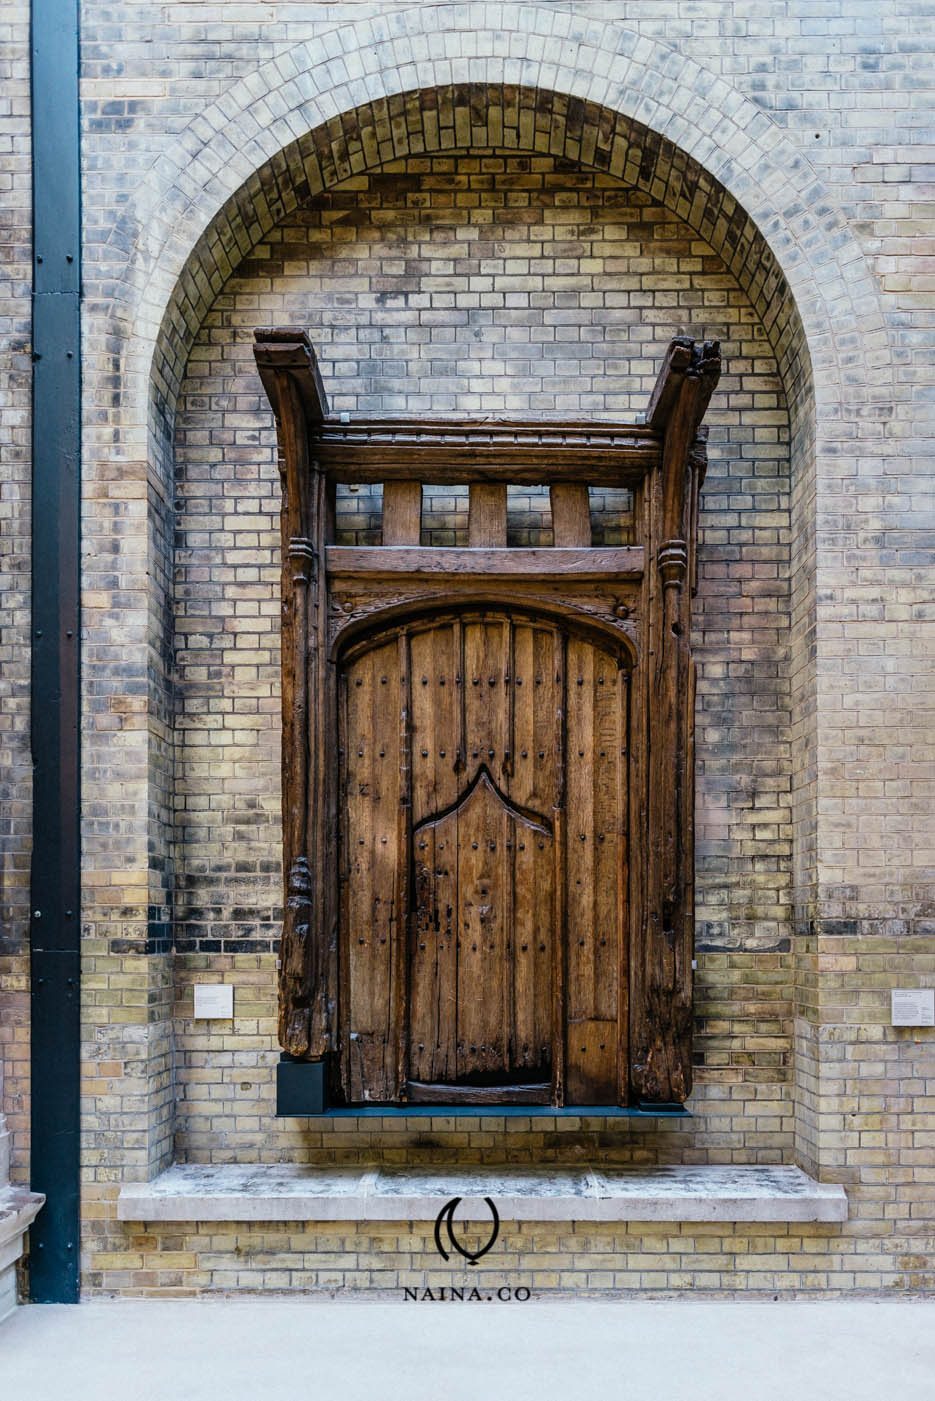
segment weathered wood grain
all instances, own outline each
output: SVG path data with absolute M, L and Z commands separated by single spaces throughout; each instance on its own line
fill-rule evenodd
M 404 697 L 398 660 L 398 642 L 394 639 L 357 659 L 346 674 L 343 685 L 346 741 L 344 782 L 343 945 L 347 968 L 347 997 L 345 1041 L 346 1073 L 350 1098 L 355 1101 L 392 1099 L 396 1093 L 396 1038 L 394 973 L 397 958 L 403 956 L 401 919 L 397 906 L 399 873 L 405 866 L 406 852 L 401 847 L 398 819 L 401 797 L 402 747 L 400 743 L 400 718 Z
M 514 420 L 355 419 L 345 424 L 333 418 L 315 422 L 313 451 L 333 481 L 363 483 L 414 480 L 438 484 L 492 483 L 539 484 L 558 482 L 614 486 L 631 486 L 660 463 L 661 435 L 650 426 L 568 421 L 533 422 Z
M 553 541 L 555 547 L 591 548 L 590 498 L 587 484 L 577 483 L 553 483 L 550 488 Z
M 398 481 L 385 483 L 383 494 L 382 519 L 382 546 L 400 546 L 419 545 L 421 527 L 422 487 L 420 481 Z
M 427 576 L 438 574 L 478 577 L 530 575 L 542 580 L 554 580 L 566 576 L 603 578 L 609 581 L 638 577 L 643 571 L 644 553 L 641 546 L 625 546 L 613 548 L 575 549 L 532 548 L 490 549 L 416 547 L 328 546 L 326 553 L 327 569 L 330 575 L 352 576 L 356 574 Z
M 504 548 L 507 543 L 507 486 L 499 483 L 473 483 L 469 489 L 469 511 L 468 540 L 470 548 Z

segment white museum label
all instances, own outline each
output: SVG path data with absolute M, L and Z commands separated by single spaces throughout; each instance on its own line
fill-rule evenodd
M 194 985 L 194 1018 L 199 1019 L 231 1019 L 233 1015 L 233 986 L 221 984 L 205 984 L 199 983 Z
M 935 989 L 891 989 L 891 1025 L 896 1026 L 935 1026 Z

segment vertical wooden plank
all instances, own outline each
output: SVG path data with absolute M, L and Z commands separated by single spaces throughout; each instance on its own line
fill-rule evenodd
M 554 838 L 552 834 L 529 823 L 514 820 L 510 825 L 512 856 L 511 884 L 512 918 L 507 940 L 511 978 L 509 1016 L 511 1050 L 510 1069 L 525 1072 L 537 1072 L 544 1084 L 551 1080 L 553 1049 L 552 1018 L 552 976 L 556 935 L 554 877 Z
M 469 516 L 468 543 L 471 548 L 488 548 L 505 547 L 507 543 L 507 485 L 483 483 L 471 483 L 469 491 Z
M 414 826 L 454 804 L 458 795 L 458 755 L 460 740 L 460 700 L 457 678 L 460 673 L 456 624 L 444 622 L 430 628 L 413 632 L 410 637 L 411 683 L 412 820 Z
M 389 546 L 419 545 L 421 528 L 422 484 L 418 481 L 387 481 L 383 488 L 382 529 L 382 545 Z
M 510 685 L 513 694 L 512 732 L 509 747 L 512 760 L 505 790 L 518 805 L 548 817 L 556 802 L 557 765 L 555 720 L 560 701 L 558 674 L 554 654 L 558 635 L 555 629 L 517 622 L 513 627 L 512 670 Z
M 391 977 L 391 1016 L 387 1039 L 387 1060 L 393 1071 L 392 1098 L 398 1098 L 402 1093 L 408 1072 L 409 997 L 409 938 L 411 849 L 412 765 L 410 717 L 411 713 L 411 666 L 409 633 L 405 629 L 397 638 L 397 658 L 399 683 L 398 744 L 399 758 L 392 930 L 390 943 Z
M 592 797 L 593 718 L 593 647 L 572 636 L 567 643 L 567 724 L 568 766 L 566 776 L 566 842 L 567 980 L 565 996 L 566 1029 L 566 1102 L 596 1102 L 587 1071 L 591 1050 L 588 1029 L 592 1016 L 594 971 L 592 941 L 594 936 L 593 921 L 594 839 Z
M 568 834 L 567 805 L 568 744 L 567 737 L 568 639 L 556 630 L 553 640 L 552 664 L 555 686 L 553 721 L 555 768 L 555 793 L 553 809 L 554 835 L 553 863 L 555 895 L 555 914 L 551 979 L 551 1007 L 550 1026 L 552 1045 L 552 1074 L 551 1097 L 553 1104 L 560 1108 L 566 1101 L 566 1060 L 567 945 L 568 935 L 567 887 L 568 877 L 566 851 Z
M 621 824 L 618 799 L 621 737 L 620 679 L 622 674 L 614 657 L 595 647 L 594 656 L 592 793 L 594 842 L 593 851 L 593 957 L 594 979 L 592 1009 L 596 1019 L 615 1021 L 618 1012 L 617 957 L 620 918 L 619 911 L 619 870 L 621 851 Z
M 629 670 L 622 668 L 619 673 L 619 733 L 616 781 L 616 804 L 619 826 L 619 848 L 616 859 L 617 881 L 617 907 L 619 915 L 616 982 L 617 988 L 617 1049 L 616 1102 L 622 1105 L 629 1104 L 629 988 L 630 942 L 632 925 L 631 804 L 631 678 Z
M 465 769 L 462 779 L 462 790 L 466 790 L 481 765 L 486 765 L 496 783 L 503 788 L 508 780 L 504 768 L 509 739 L 507 730 L 508 710 L 504 700 L 509 661 L 509 625 L 504 619 L 495 617 L 463 622 L 464 665 L 463 669 Z
M 350 1101 L 392 1099 L 397 1072 L 395 1040 L 392 1033 L 395 1006 L 394 949 L 397 933 L 397 874 L 400 792 L 400 681 L 396 640 L 363 655 L 349 669 L 346 685 L 346 778 L 345 795 L 346 887 L 341 904 L 346 912 L 344 943 L 347 964 L 346 1051 L 345 1084 Z
M 612 1103 L 617 1100 L 618 1014 L 617 979 L 619 962 L 620 906 L 619 858 L 621 854 L 618 779 L 620 761 L 620 692 L 617 663 L 611 655 L 587 642 L 571 637 L 568 642 L 567 735 L 569 758 L 567 777 L 567 928 L 568 947 L 566 1003 L 567 1029 L 566 1098 L 569 1103 Z
M 645 581 L 648 654 L 647 679 L 647 822 L 646 881 L 643 914 L 631 963 L 630 1068 L 634 1092 L 648 1101 L 684 1101 L 691 1088 L 693 910 L 691 906 L 691 828 L 684 821 L 692 776 L 686 763 L 691 748 L 687 732 L 686 693 L 690 690 L 689 667 L 690 592 L 687 583 L 687 511 L 684 491 L 689 469 L 670 439 L 689 408 L 680 400 L 666 436 L 666 471 L 652 473 L 649 494 L 651 547 Z M 697 384 L 689 386 L 697 397 Z
M 456 999 L 457 821 L 452 818 L 439 826 L 430 819 L 455 803 L 458 792 L 458 768 L 461 733 L 460 694 L 460 635 L 457 623 L 444 622 L 410 635 L 410 709 L 412 769 L 412 804 L 414 889 L 409 969 L 409 1078 L 425 1082 L 455 1079 Z
M 338 981 L 337 893 L 333 876 L 337 863 L 337 767 L 333 750 L 336 730 L 334 668 L 329 655 L 329 613 L 325 575 L 321 563 L 326 543 L 333 539 L 335 490 L 313 459 L 311 488 L 313 530 L 309 563 L 311 579 L 308 639 L 309 715 L 307 738 L 309 754 L 306 801 L 310 886 L 308 988 L 310 1037 L 309 1054 L 324 1054 L 335 1049 L 336 1039 L 334 1026 Z
M 550 493 L 553 533 L 553 543 L 555 547 L 590 547 L 592 543 L 589 492 L 587 485 L 576 483 L 551 484 Z
M 434 1083 L 453 1082 L 457 1072 L 457 915 L 458 905 L 457 818 L 451 815 L 437 823 L 427 823 L 413 833 L 414 892 L 413 943 L 411 958 L 410 1003 L 409 1079 Z
M 512 1029 L 515 1065 L 524 1071 L 539 1069 L 545 1082 L 553 1077 L 553 975 L 562 952 L 554 946 L 560 939 L 556 904 L 555 833 L 544 843 L 541 834 L 519 824 L 514 833 L 512 951 L 513 974 Z M 561 708 L 561 639 L 556 629 L 524 623 L 513 624 L 511 676 L 512 705 L 511 756 L 508 783 L 509 795 L 519 806 L 554 823 L 559 803 L 557 763 L 556 720 Z
M 507 843 L 511 824 L 509 814 L 484 774 L 456 815 L 458 870 L 457 1071 L 460 1080 L 469 1075 L 498 1073 L 505 1077 L 508 1050 L 506 929 L 507 913 L 511 906 L 508 882 Z

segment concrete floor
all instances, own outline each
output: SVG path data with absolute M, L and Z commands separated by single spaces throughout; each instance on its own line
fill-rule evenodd
M 25 1306 L 0 1327 L 0 1396 L 35 1401 L 308 1401 L 543 1401 L 601 1397 L 601 1401 L 866 1401 L 895 1397 L 924 1401 L 935 1399 L 935 1300 L 841 1300 L 792 1302 L 597 1300 L 470 1304 L 263 1299 L 93 1302 L 76 1307 Z

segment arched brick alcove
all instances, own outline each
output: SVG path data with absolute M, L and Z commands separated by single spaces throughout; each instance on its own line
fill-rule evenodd
M 312 195 L 390 159 L 478 146 L 544 153 L 611 175 L 672 211 L 712 247 L 742 288 L 774 351 L 792 421 L 792 531 L 797 553 L 790 612 L 789 661 L 795 759 L 796 888 L 803 915 L 814 892 L 817 844 L 815 739 L 815 494 L 823 451 L 833 468 L 836 438 L 848 438 L 847 418 L 885 408 L 888 350 L 872 284 L 858 250 L 803 159 L 762 114 L 721 80 L 617 26 L 584 23 L 554 7 L 531 7 L 521 34 L 503 35 L 499 7 L 472 8 L 469 34 L 457 26 L 458 7 L 419 6 L 394 16 L 392 34 L 379 19 L 341 27 L 319 47 L 301 46 L 269 64 L 192 122 L 154 168 L 130 218 L 117 223 L 114 243 L 103 250 L 102 277 L 119 267 L 118 293 L 106 317 L 89 317 L 89 340 L 114 351 L 125 409 L 118 437 L 124 483 L 138 471 L 148 484 L 147 577 L 140 621 L 148 618 L 149 719 L 143 746 L 126 768 L 143 801 L 145 824 L 134 826 L 134 839 L 148 847 L 149 930 L 164 928 L 172 914 L 172 663 L 170 553 L 174 413 L 179 386 L 197 331 L 237 268 L 269 231 Z M 166 1134 L 153 1131 L 150 1161 L 165 1159 Z M 156 971 L 157 1001 L 165 1007 L 165 971 Z M 809 1157 L 807 1124 L 799 1151 Z
M 281 874 L 278 868 L 278 719 L 263 700 L 279 660 L 261 618 L 276 606 L 277 566 L 271 550 L 278 490 L 271 416 L 252 396 L 251 328 L 272 318 L 309 325 L 337 408 L 368 406 L 367 381 L 349 361 L 367 349 L 339 327 L 361 312 L 361 278 L 379 299 L 417 297 L 421 270 L 447 249 L 437 230 L 486 232 L 504 260 L 527 225 L 509 226 L 508 212 L 533 199 L 536 224 L 574 217 L 575 247 L 564 258 L 586 257 L 599 290 L 572 297 L 578 311 L 561 309 L 562 277 L 550 262 L 537 303 L 558 295 L 559 313 L 586 339 L 588 318 L 612 315 L 614 286 L 634 288 L 624 324 L 569 352 L 566 375 L 589 374 L 576 413 L 629 417 L 644 407 L 667 337 L 680 331 L 721 337 L 735 359 L 711 442 L 711 559 L 702 566 L 704 731 L 718 729 L 722 756 L 708 750 L 701 865 L 702 977 L 714 977 L 700 1004 L 714 1009 L 719 968 L 738 956 L 751 980 L 731 995 L 729 1050 L 718 1049 L 717 1032 L 701 1040 L 713 1083 L 728 1085 L 742 1059 L 787 1094 L 791 1009 L 789 785 L 789 409 L 808 417 L 810 370 L 801 322 L 775 258 L 735 200 L 685 155 L 641 126 L 595 106 L 533 91 L 461 86 L 365 106 L 297 140 L 228 203 L 195 248 L 166 312 L 153 371 L 153 434 L 177 509 L 173 863 L 176 948 L 183 957 L 275 952 Z M 439 348 L 412 309 L 393 332 L 371 326 L 372 335 L 397 348 L 380 411 L 422 411 Z M 563 412 L 569 404 L 544 395 L 526 402 L 522 383 L 510 402 L 484 379 L 487 393 L 457 392 L 434 412 Z M 750 1053 L 740 1005 L 772 960 L 777 976 L 768 994 L 776 1036 Z M 254 636 L 261 681 L 243 695 L 220 679 L 243 633 Z M 758 619 L 744 620 L 749 601 L 726 599 L 723 561 L 732 555 L 761 603 Z M 197 1096 L 179 1115 L 176 1134 L 184 1152 L 197 1151 Z M 465 286 L 484 286 L 484 266 L 467 244 L 458 263 Z M 468 355 L 473 330 L 450 325 L 450 355 Z M 424 369 L 402 357 L 409 332 L 429 359 Z M 203 763 L 208 729 L 221 766 L 214 778 Z M 250 841 L 236 825 L 238 807 L 253 814 Z M 445 203 L 445 185 L 463 191 L 464 211 Z M 614 242 L 613 221 L 626 221 L 631 243 Z M 394 181 L 406 191 L 402 203 L 383 198 Z M 235 596 L 247 620 L 230 632 Z M 239 765 L 253 782 L 220 778 Z M 535 303 L 528 292 L 513 292 L 513 306 Z M 510 315 L 489 312 L 489 333 Z M 236 883 L 250 889 L 246 901 L 231 898 Z M 181 1053 L 177 1071 L 184 1081 L 189 1060 Z M 238 529 L 238 512 L 247 512 L 248 534 Z M 735 525 L 723 526 L 733 498 Z

